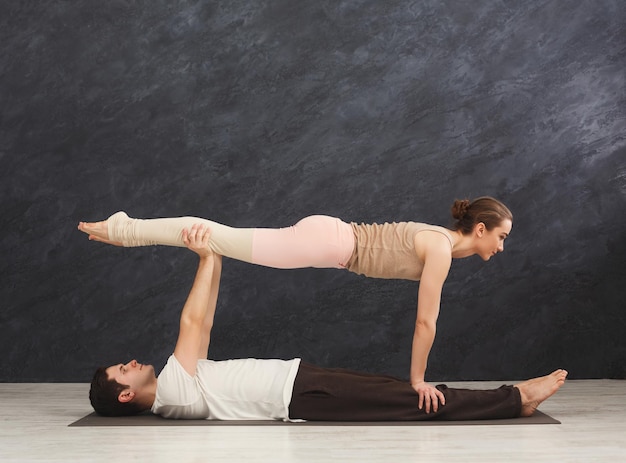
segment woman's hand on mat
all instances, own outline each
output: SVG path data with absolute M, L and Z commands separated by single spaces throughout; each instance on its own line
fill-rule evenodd
M 427 383 L 422 381 L 422 382 L 412 384 L 412 386 L 419 396 L 418 409 L 425 409 L 426 413 L 430 413 L 430 411 L 437 412 L 440 404 L 445 406 L 445 397 L 442 392 Z
M 201 224 L 195 224 L 189 229 L 183 229 L 182 235 L 184 244 L 191 250 L 200 256 L 200 258 L 206 258 L 214 255 L 209 246 L 209 242 L 211 231 L 209 228 Z

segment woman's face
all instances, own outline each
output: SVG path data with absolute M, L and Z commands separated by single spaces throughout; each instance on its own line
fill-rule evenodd
M 505 219 L 500 224 L 500 225 L 491 230 L 487 230 L 483 223 L 476 224 L 475 232 L 478 240 L 477 253 L 484 261 L 488 261 L 494 255 L 504 250 L 504 242 L 510 233 L 512 228 L 512 223 L 510 219 Z

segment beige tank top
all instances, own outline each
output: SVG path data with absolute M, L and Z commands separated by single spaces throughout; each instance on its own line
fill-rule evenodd
M 449 239 L 452 248 L 453 242 L 450 232 L 443 227 L 413 222 L 375 224 L 361 224 L 351 223 L 355 236 L 355 249 L 346 266 L 348 270 L 368 277 L 390 279 L 404 279 L 418 281 L 421 277 L 424 264 L 418 257 L 415 249 L 414 240 L 417 233 L 426 230 L 442 233 Z

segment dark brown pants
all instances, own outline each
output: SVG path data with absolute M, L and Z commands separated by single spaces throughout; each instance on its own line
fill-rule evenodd
M 424 409 L 418 409 L 418 395 L 408 382 L 389 376 L 374 375 L 342 369 L 331 369 L 319 367 L 302 362 L 295 380 L 292 398 L 289 408 L 289 417 L 293 419 L 302 419 L 314 421 L 401 421 L 428 420 L 466 420 L 499 419 L 519 417 L 521 410 L 521 397 L 518 389 L 512 386 L 503 386 L 497 389 L 485 390 L 453 389 L 443 385 L 436 386 L 446 397 L 446 404 L 439 407 L 438 412 L 425 413 Z

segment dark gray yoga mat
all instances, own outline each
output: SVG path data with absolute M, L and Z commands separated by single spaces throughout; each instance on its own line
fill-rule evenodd
M 435 421 L 431 420 L 421 421 L 382 421 L 378 422 L 332 421 L 311 421 L 296 423 L 272 420 L 260 421 L 247 421 L 243 420 L 237 421 L 200 420 L 175 420 L 165 419 L 150 413 L 124 417 L 105 417 L 98 415 L 94 412 L 70 424 L 69 426 L 80 427 L 107 426 L 417 426 L 484 425 L 525 425 L 548 424 L 561 424 L 557 420 L 544 413 L 537 411 L 533 416 L 529 417 L 510 419 L 490 420 L 454 421 Z

